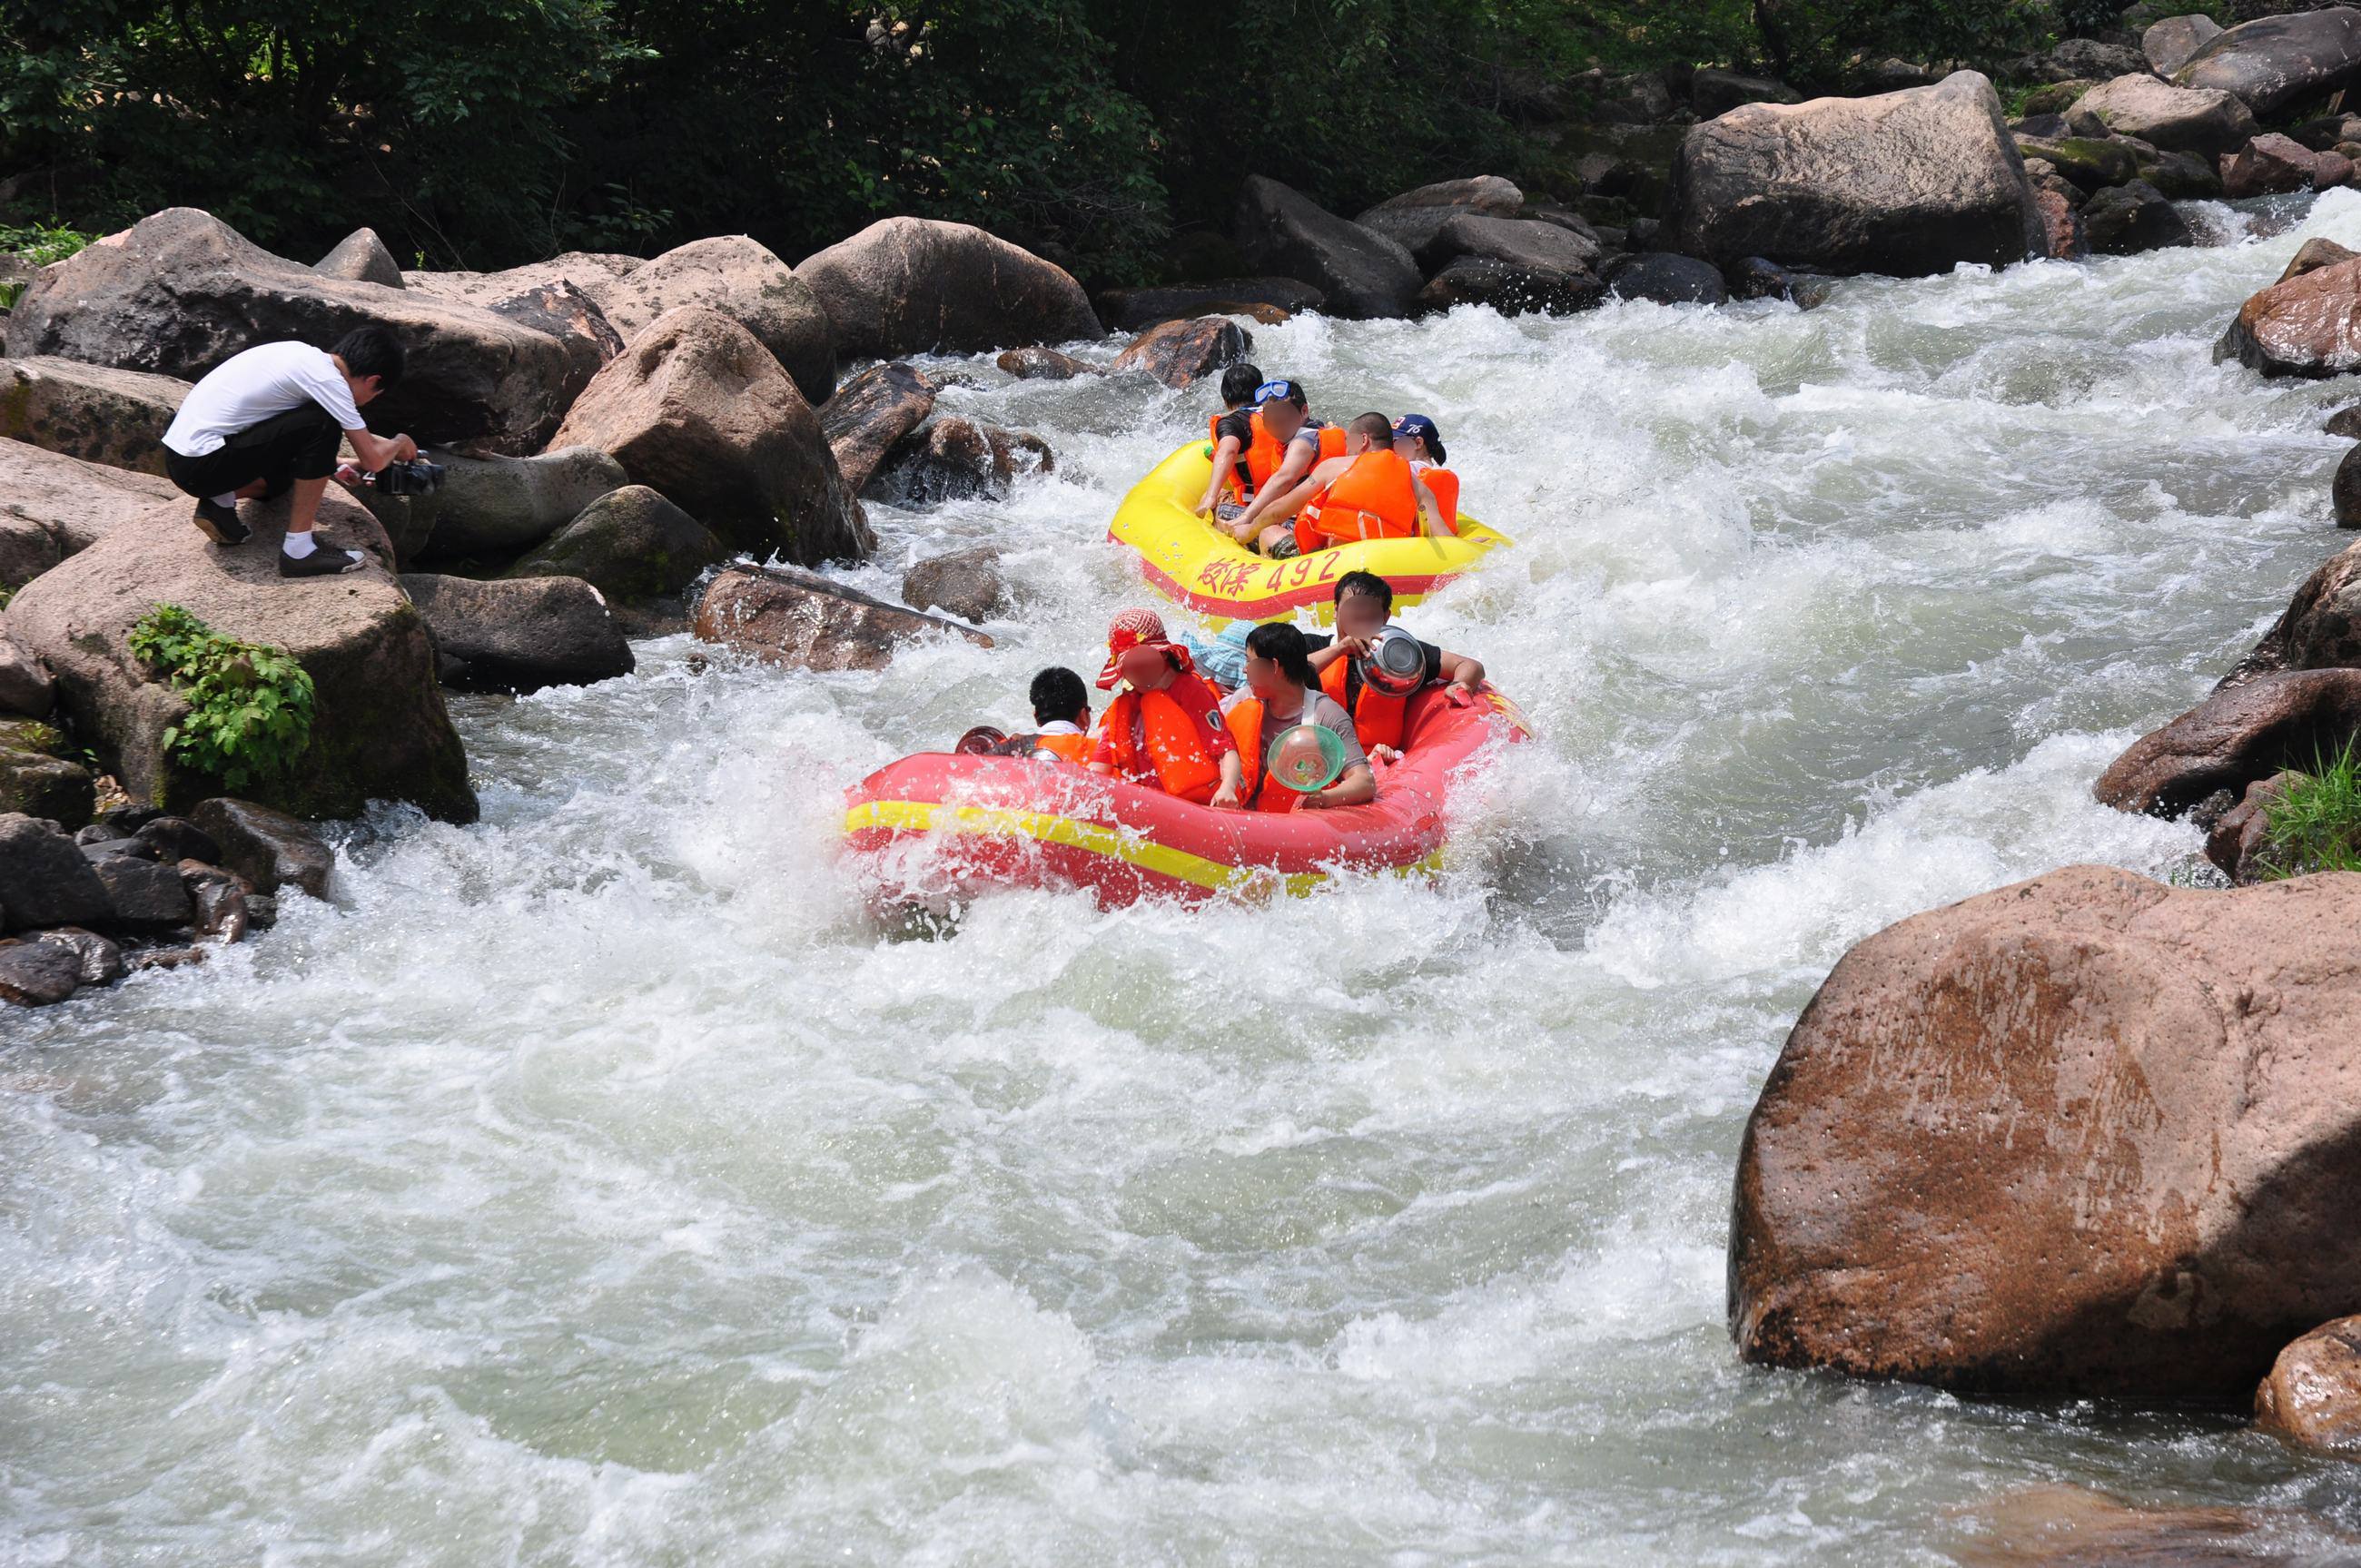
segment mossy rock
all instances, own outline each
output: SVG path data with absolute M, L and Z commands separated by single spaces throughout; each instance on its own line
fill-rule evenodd
M 630 604 L 677 593 L 730 553 L 719 537 L 656 491 L 643 486 L 626 486 L 595 500 L 564 528 L 517 562 L 504 576 L 513 578 L 570 576 L 588 581 L 611 600 Z
M 69 755 L 66 736 L 56 726 L 32 718 L 0 719 L 0 813 L 15 812 L 57 820 L 70 831 L 90 822 L 95 808 L 95 782 L 90 770 Z

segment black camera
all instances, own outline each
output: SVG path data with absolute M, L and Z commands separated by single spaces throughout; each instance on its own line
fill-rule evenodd
M 391 496 L 422 495 L 439 488 L 445 480 L 447 470 L 445 466 L 421 458 L 392 464 L 365 477 L 381 494 Z

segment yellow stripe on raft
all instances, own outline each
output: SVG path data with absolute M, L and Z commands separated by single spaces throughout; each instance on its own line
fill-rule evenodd
M 1396 606 L 1418 604 L 1434 587 L 1481 565 L 1510 540 L 1463 513 L 1456 536 L 1359 541 L 1322 550 L 1308 555 L 1277 562 L 1248 551 L 1193 513 L 1213 472 L 1208 446 L 1200 440 L 1178 449 L 1139 481 L 1118 506 L 1108 536 L 1137 552 L 1148 581 L 1170 598 L 1213 620 L 1289 620 L 1307 607 L 1327 619 L 1334 579 L 1354 569 L 1374 572 L 1394 587 Z
M 1266 883 L 1276 878 L 1290 896 L 1308 895 L 1328 878 L 1325 873 L 1279 873 L 1262 868 L 1231 866 L 1098 823 L 1042 812 L 909 801 L 871 801 L 849 808 L 844 824 L 848 834 L 873 828 L 922 834 L 944 826 L 959 833 L 994 837 L 1023 837 L 1106 855 L 1157 874 L 1212 890 Z M 1403 875 L 1439 871 L 1443 854 L 1439 848 L 1416 863 L 1392 869 Z

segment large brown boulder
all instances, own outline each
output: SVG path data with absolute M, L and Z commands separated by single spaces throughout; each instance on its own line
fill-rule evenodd
M 97 241 L 71 258 L 45 269 L 7 318 L 5 343 L 10 357 L 51 355 L 194 380 L 231 355 L 262 343 L 294 338 L 325 346 L 356 326 L 375 323 L 394 330 L 408 351 L 406 377 L 368 411 L 372 428 L 405 431 L 423 442 L 513 453 L 539 451 L 587 378 L 560 342 L 489 311 L 403 289 L 329 277 L 258 247 L 209 214 L 173 207 Z
M 1185 389 L 1203 378 L 1245 360 L 1252 346 L 1252 334 L 1224 316 L 1208 316 L 1161 323 L 1137 337 L 1119 354 L 1112 367 L 1116 371 L 1140 369 L 1170 388 Z
M 2330 378 L 2361 367 L 2361 258 L 2318 268 L 2262 290 L 2246 301 L 2213 352 L 2216 362 L 2232 357 L 2268 377 Z
M 2361 1456 L 2361 1317 L 2346 1316 L 2321 1325 L 2290 1343 L 2279 1354 L 2255 1394 L 2254 1411 L 2257 1427 L 2299 1446 L 2344 1456 Z
M 2361 666 L 2361 543 L 2331 556 L 2299 587 L 2281 616 L 2221 684 L 2226 687 L 2244 684 L 2255 676 L 2278 671 L 2326 669 L 2343 666 Z
M 966 225 L 908 217 L 882 219 L 852 236 L 806 258 L 794 271 L 818 299 L 833 326 L 838 352 L 849 359 L 889 358 L 919 352 L 968 352 L 1099 336 L 1100 325 L 1082 288 L 1063 269 L 981 229 Z
M 696 636 L 767 663 L 818 671 L 883 668 L 900 644 L 918 636 L 949 632 L 986 648 L 994 645 L 991 638 L 957 622 L 894 605 L 810 573 L 771 567 L 738 566 L 717 575 L 698 601 L 692 626 Z
M 0 360 L 0 436 L 89 461 L 159 476 L 166 472 L 162 437 L 191 385 L 170 377 L 85 363 L 54 356 L 38 356 L 20 360 Z
M 1795 1025 L 1750 1118 L 1741 1152 L 1730 1248 L 1730 1325 L 1747 1360 L 1999 1393 L 2243 1398 L 2294 1334 L 2361 1303 L 2361 1254 L 2349 1245 L 2349 1215 L 2361 1196 L 2361 1037 L 2351 1022 L 2361 1003 L 2361 875 L 2323 875 L 2224 892 L 2178 890 L 2114 869 L 2081 865 L 1910 918 L 1847 952 Z
M 2352 171 L 2351 162 L 2338 154 L 2315 152 L 2285 135 L 2268 133 L 2255 137 L 2222 167 L 2223 194 L 2233 200 L 2323 189 L 2348 181 Z
M 2169 77 L 2180 70 L 2200 48 L 2224 31 L 2211 16 L 2195 13 L 2163 18 L 2150 25 L 2142 35 L 2142 50 L 2151 70 L 2159 77 Z
M 2218 689 L 2195 707 L 2135 742 L 2101 774 L 2092 792 L 2101 803 L 2126 811 L 2176 817 L 2222 789 L 2238 795 L 2248 784 L 2287 770 L 2310 771 L 2323 756 L 2334 756 L 2361 724 L 2361 669 L 2325 668 L 2261 674 L 2236 685 Z
M 82 460 L 0 437 L 0 587 L 16 588 L 93 543 L 126 521 L 153 513 L 165 502 L 191 505 L 167 479 Z
M 1457 214 L 1440 225 L 1413 254 L 1419 264 L 1432 273 L 1462 256 L 1486 258 L 1530 271 L 1574 274 L 1596 271 L 1604 252 L 1598 241 L 1573 229 L 1544 221 Z
M 1724 264 L 1757 255 L 1786 266 L 1905 276 L 1944 272 L 1964 263 L 2003 266 L 2042 253 L 2045 241 L 2034 193 L 1990 82 L 1976 71 L 1960 71 L 1935 85 L 1856 99 L 1824 98 L 1795 105 L 1751 104 L 1688 130 L 1675 165 L 1675 248 Z
M 2326 94 L 2361 80 L 2361 11 L 2349 6 L 2334 6 L 2301 14 L 2262 17 L 2223 31 L 2202 41 L 2173 74 L 2173 82 L 2183 87 L 2218 89 L 2240 98 L 2257 116 L 2267 119 L 2307 99 Z
M 1407 247 L 1384 235 L 1329 213 L 1290 187 L 1260 175 L 1247 177 L 1237 199 L 1234 225 L 1239 247 L 1250 265 L 1274 274 L 1303 279 L 1322 291 L 1327 313 L 1352 319 L 1395 318 L 1409 314 L 1422 280 Z
M 706 238 L 670 250 L 621 276 L 593 286 L 590 291 L 627 343 L 664 313 L 689 304 L 715 310 L 735 320 L 770 350 L 808 401 L 816 405 L 829 398 L 837 378 L 837 346 L 830 319 L 812 290 L 783 259 L 743 235 Z
M 445 684 L 526 693 L 558 685 L 588 685 L 630 674 L 636 667 L 633 652 L 598 591 L 588 582 L 565 575 L 492 582 L 422 573 L 403 576 L 401 584 L 428 624 Z
M 1452 218 L 1466 214 L 1513 220 L 1521 216 L 1526 201 L 1521 189 L 1504 177 L 1486 175 L 1433 182 L 1392 197 L 1357 214 L 1355 224 L 1391 239 L 1416 256 Z
M 643 330 L 581 395 L 553 444 L 592 446 L 614 455 L 632 482 L 652 487 L 740 548 L 782 552 L 804 563 L 865 556 L 874 546 L 865 518 L 845 487 L 815 414 L 769 351 L 736 321 L 715 311 L 691 305 L 668 313 Z
M 856 494 L 865 488 L 890 451 L 925 422 L 932 411 L 939 386 L 930 377 L 899 361 L 874 365 L 846 382 L 818 411 L 818 420 L 848 490 Z
M 315 712 L 309 747 L 286 775 L 245 786 L 249 798 L 304 817 L 350 817 L 376 799 L 409 801 L 446 820 L 473 821 L 477 809 L 462 747 L 445 707 L 423 622 L 385 565 L 390 552 L 382 532 L 366 511 L 332 488 L 320 509 L 320 529 L 329 543 L 361 548 L 372 557 L 361 570 L 329 578 L 287 581 L 275 570 L 288 502 L 248 503 L 241 510 L 255 537 L 235 550 L 214 546 L 190 524 L 186 504 L 177 499 L 110 533 L 19 591 L 0 618 L 0 631 L 47 663 L 75 731 L 132 795 L 170 810 L 221 794 L 220 783 L 194 773 L 168 754 L 162 735 L 187 711 L 184 702 L 129 652 L 126 639 L 133 625 L 159 603 L 181 605 L 223 635 L 280 646 L 298 658 L 315 683 Z
M 2220 90 L 2175 87 L 2147 73 L 2122 76 L 2096 87 L 2078 100 L 2075 111 L 2094 115 L 2113 134 L 2138 138 L 2160 148 L 2184 150 L 2210 158 L 2239 149 L 2258 133 L 2254 115 L 2239 98 Z

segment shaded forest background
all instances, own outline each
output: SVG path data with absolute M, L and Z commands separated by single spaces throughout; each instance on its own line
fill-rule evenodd
M 1766 71 L 1806 89 L 1841 89 L 1848 73 L 1882 56 L 1988 65 L 2053 38 L 2114 25 L 2107 0 L 1696 0 L 1692 4 L 1540 0 L 0 0 L 0 221 L 106 231 L 168 204 L 203 205 L 268 247 L 308 260 L 359 225 L 374 226 L 406 264 L 487 269 L 577 248 L 649 253 L 705 234 L 747 232 L 792 262 L 889 213 L 972 221 L 1053 256 L 1093 281 L 1128 281 L 1184 269 L 1188 234 L 1222 227 L 1243 177 L 1268 173 L 1347 214 L 1412 184 L 1480 170 L 1522 175 L 1548 190 L 1554 126 L 1580 118 L 1595 73 L 1712 63 Z

